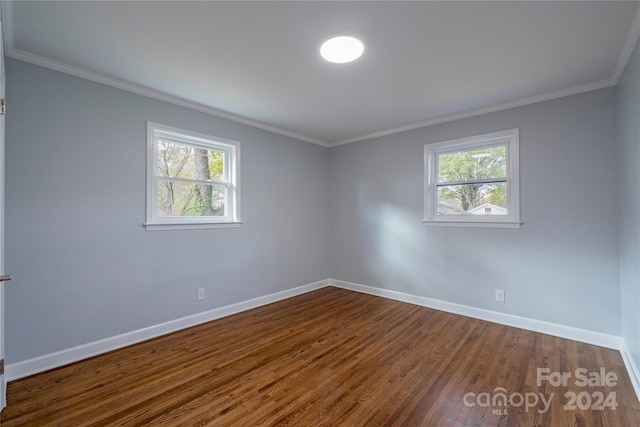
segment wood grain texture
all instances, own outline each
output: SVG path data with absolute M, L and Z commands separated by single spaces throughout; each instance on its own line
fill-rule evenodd
M 621 358 L 617 351 L 335 288 L 326 288 L 177 332 L 8 384 L 8 406 L 0 415 L 1 427 L 28 426 L 270 426 L 274 425 L 321 426 L 640 426 L 640 407 Z M 598 373 L 602 367 L 618 376 L 616 386 L 576 386 L 572 377 L 566 386 L 552 386 L 547 380 L 538 386 L 538 368 L 549 368 L 550 372 L 573 372 L 580 367 Z M 566 392 L 616 394 L 617 408 L 565 410 Z M 514 399 L 511 406 L 481 405 L 485 396 L 496 397 L 501 387 Z M 542 393 L 551 403 L 546 412 L 542 403 L 531 407 L 518 404 L 517 394 L 530 397 Z

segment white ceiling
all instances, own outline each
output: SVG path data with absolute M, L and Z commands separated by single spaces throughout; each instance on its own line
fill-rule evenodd
M 192 2 L 182 1 L 102 2 L 20 1 L 3 3 L 7 56 L 41 65 L 323 145 L 335 145 L 485 112 L 616 84 L 640 31 L 639 1 L 435 2 L 340 2 L 318 1 L 290 2 Z M 341 34 L 357 35 L 367 47 L 361 59 L 351 64 L 331 64 L 319 58 L 319 45 L 328 37 Z

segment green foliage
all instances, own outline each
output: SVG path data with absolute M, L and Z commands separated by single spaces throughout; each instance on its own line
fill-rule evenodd
M 488 203 L 498 206 L 505 207 L 507 200 L 507 190 L 506 185 L 496 185 L 494 189 L 489 192 Z
M 444 200 L 466 212 L 484 203 L 491 203 L 502 207 L 506 202 L 506 185 L 493 183 L 480 183 L 470 184 L 469 182 L 486 179 L 501 178 L 506 177 L 506 146 L 500 146 L 488 148 L 440 154 L 438 158 L 439 166 L 439 178 L 441 183 L 451 182 L 453 184 L 439 187 L 439 200 Z
M 160 180 L 158 191 L 158 214 L 164 216 L 208 216 L 224 214 L 225 191 L 223 186 L 216 185 L 214 181 L 222 181 L 224 176 L 224 152 L 212 150 L 176 143 L 172 141 L 159 141 L 158 152 L 158 171 L 160 176 L 170 178 L 179 178 L 189 180 L 211 182 L 206 184 L 191 184 L 169 179 Z
M 208 150 L 209 160 L 209 169 L 211 177 L 215 180 L 219 180 L 222 178 L 224 170 L 224 153 L 218 151 L 214 151 Z

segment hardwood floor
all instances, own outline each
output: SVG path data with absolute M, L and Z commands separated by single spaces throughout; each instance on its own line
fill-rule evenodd
M 8 406 L 0 416 L 1 427 L 26 426 L 142 426 L 259 426 L 264 425 L 335 426 L 640 426 L 640 406 L 618 351 L 459 316 L 404 303 L 334 288 L 326 288 L 162 337 L 8 384 Z M 608 386 L 595 385 L 602 368 L 608 374 Z M 571 392 L 576 393 L 575 409 L 565 409 Z M 538 369 L 548 369 L 548 378 L 539 383 Z M 565 372 L 570 373 L 564 386 L 554 382 Z M 511 405 L 501 407 L 500 392 L 505 393 Z M 585 376 L 592 385 L 580 386 Z

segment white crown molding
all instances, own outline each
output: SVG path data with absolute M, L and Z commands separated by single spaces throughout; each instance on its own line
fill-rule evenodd
M 615 85 L 616 81 L 612 78 L 602 80 L 536 95 L 522 98 L 515 100 L 486 106 L 468 110 L 462 112 L 450 114 L 381 131 L 333 142 L 328 145 L 332 147 L 367 140 L 399 133 L 448 122 L 509 109 L 537 103 L 604 88 Z
M 586 92 L 616 85 L 621 77 L 626 65 L 632 54 L 635 46 L 640 37 L 640 6 L 639 6 L 624 44 L 619 56 L 612 76 L 606 79 L 532 96 L 522 98 L 512 101 L 490 105 L 452 114 L 445 115 L 431 119 L 412 123 L 402 126 L 332 142 L 327 145 L 331 147 L 367 140 L 425 127 L 480 115 L 504 110 Z
M 2 2 L 1 7 L 2 20 L 4 24 L 4 35 L 6 56 L 86 79 L 158 100 L 187 108 L 217 117 L 222 118 L 325 147 L 333 147 L 381 137 L 425 127 L 541 102 L 616 85 L 622 74 L 640 36 L 640 6 L 637 11 L 611 77 L 602 80 L 536 95 L 441 116 L 401 126 L 331 142 L 324 141 L 289 131 L 261 122 L 188 100 L 140 85 L 111 77 L 17 49 L 13 47 L 12 2 Z
M 617 61 L 613 76 L 613 80 L 617 84 L 623 73 L 627 63 L 633 52 L 635 46 L 640 37 L 640 6 L 638 6 L 634 19 L 624 44 Z
M 310 137 L 292 132 L 254 120 L 182 98 L 150 88 L 71 65 L 18 49 L 10 47 L 6 51 L 6 56 L 57 71 L 140 95 L 207 114 L 278 134 L 299 140 L 327 147 L 328 143 Z
M 67 64 L 14 48 L 7 47 L 6 56 L 54 70 L 140 95 L 243 124 L 325 147 L 333 147 L 376 138 L 439 124 L 527 105 L 595 90 L 615 85 L 618 81 L 612 77 L 607 79 L 506 102 L 491 105 L 426 120 L 333 142 L 327 142 L 281 129 L 267 124 L 230 113 L 143 86 Z M 12 33 L 7 29 L 7 34 Z

